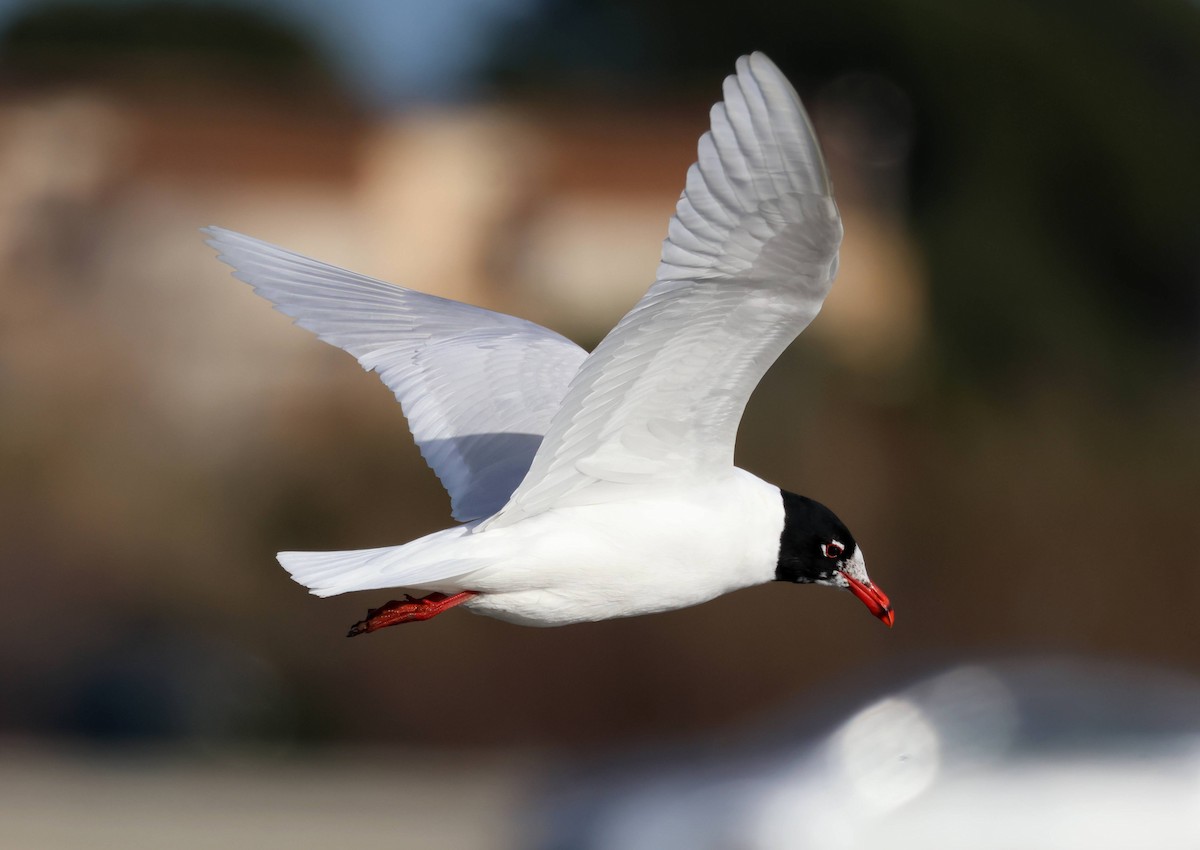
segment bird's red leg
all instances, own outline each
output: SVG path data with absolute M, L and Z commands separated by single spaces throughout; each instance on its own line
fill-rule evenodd
M 404 601 L 392 600 L 378 608 L 369 610 L 366 618 L 354 624 L 350 629 L 347 636 L 351 637 L 361 634 L 372 632 L 385 627 L 409 622 L 427 620 L 466 601 L 476 595 L 477 591 L 464 591 L 449 596 L 437 592 L 418 599 L 406 594 Z

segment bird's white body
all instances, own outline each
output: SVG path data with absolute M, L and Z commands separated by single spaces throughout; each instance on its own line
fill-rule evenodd
M 448 594 L 471 589 L 480 594 L 463 605 L 476 612 L 523 625 L 547 626 L 651 613 L 698 604 L 733 590 L 766 582 L 774 577 L 784 516 L 779 488 L 735 467 L 727 477 L 684 489 L 669 487 L 627 499 L 553 509 L 509 526 L 478 530 L 474 523 L 440 531 L 402 546 L 364 551 L 365 561 L 355 570 L 336 574 L 331 585 L 320 584 L 321 553 L 281 553 L 280 562 L 300 581 L 322 596 L 349 591 L 398 587 L 405 575 L 449 564 L 455 572 L 476 562 L 488 565 L 446 579 L 422 579 L 417 589 Z
M 821 152 L 799 98 L 780 71 L 762 53 L 740 58 L 699 144 L 649 291 L 590 354 L 557 333 L 530 322 L 367 278 L 230 231 L 208 227 L 210 242 L 239 277 L 303 326 L 379 373 L 403 406 L 415 441 L 451 496 L 452 515 L 463 524 L 396 547 L 342 552 L 283 552 L 278 559 L 294 578 L 320 596 L 391 587 L 446 595 L 413 610 L 422 620 L 452 604 L 512 622 L 549 626 L 681 608 L 775 578 L 852 587 L 857 579 L 880 613 L 887 599 L 870 588 L 855 541 L 826 508 L 809 516 L 810 529 L 793 523 L 787 493 L 733 466 L 735 434 L 749 396 L 777 356 L 817 315 L 836 273 L 842 226 Z M 802 496 L 794 512 L 810 513 Z

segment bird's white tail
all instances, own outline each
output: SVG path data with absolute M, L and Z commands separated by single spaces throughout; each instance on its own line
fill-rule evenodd
M 434 585 L 468 573 L 487 565 L 487 561 L 457 557 L 447 549 L 455 548 L 453 543 L 464 536 L 467 527 L 460 526 L 429 535 L 404 545 L 370 549 L 323 552 L 307 552 L 293 551 L 277 553 L 278 561 L 294 580 L 310 589 L 314 595 L 326 597 L 352 591 L 385 588 L 420 588 L 439 589 Z

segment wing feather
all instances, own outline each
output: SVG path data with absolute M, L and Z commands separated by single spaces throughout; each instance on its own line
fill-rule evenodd
M 526 473 L 547 428 L 586 352 L 559 334 L 525 320 L 400 287 L 337 268 L 235 232 L 213 227 L 204 229 L 209 242 L 240 279 L 317 337 L 354 355 L 365 369 L 375 370 L 401 403 L 421 453 L 450 494 L 453 516 L 462 522 L 489 516 L 504 504 Z
M 480 528 L 506 525 L 557 506 L 586 503 L 627 495 L 626 484 L 649 487 L 705 479 L 731 468 L 737 427 L 749 396 L 767 369 L 818 312 L 833 280 L 842 230 L 825 165 L 810 122 L 794 90 L 770 60 L 758 53 L 740 59 L 723 88 L 724 100 L 710 110 L 711 127 L 698 144 L 698 161 L 688 170 L 686 186 L 669 227 L 654 285 L 578 369 L 526 476 L 503 509 Z

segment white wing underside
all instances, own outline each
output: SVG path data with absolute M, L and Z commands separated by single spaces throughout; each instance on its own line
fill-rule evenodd
M 321 339 L 351 353 L 365 369 L 375 370 L 401 403 L 420 451 L 450 494 L 453 516 L 462 522 L 489 516 L 502 506 L 522 480 L 570 380 L 587 355 L 583 349 L 554 332 L 526 320 L 399 287 L 326 264 L 231 231 L 213 227 L 204 230 L 222 260 L 234 268 L 236 276 Z
M 708 479 L 731 469 L 737 428 L 749 396 L 771 364 L 817 314 L 834 278 L 842 229 L 826 170 L 812 127 L 793 88 L 766 56 L 756 54 L 738 59 L 737 73 L 724 81 L 724 100 L 711 110 L 711 130 L 699 140 L 699 160 L 691 168 L 664 246 L 655 284 L 579 368 L 548 428 L 527 475 L 502 510 L 479 529 L 508 525 L 556 506 L 599 502 L 628 495 L 630 485 L 649 487 Z

